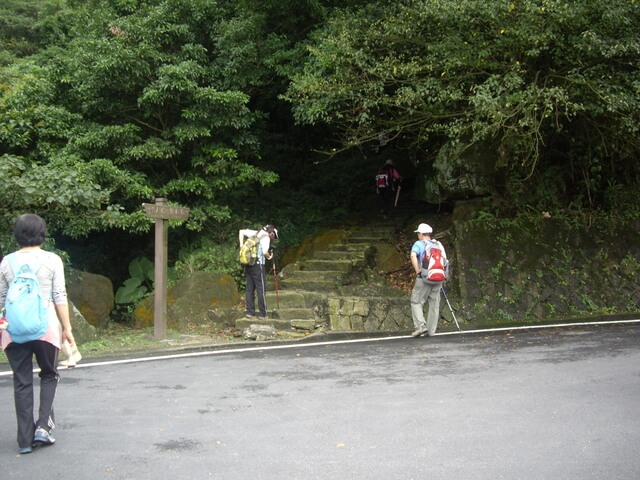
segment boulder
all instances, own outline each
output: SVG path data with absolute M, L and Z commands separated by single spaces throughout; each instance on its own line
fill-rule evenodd
M 408 264 L 408 255 L 404 255 L 399 252 L 394 245 L 387 243 L 373 243 L 376 252 L 375 261 L 376 269 L 381 272 L 391 272 L 399 269 Z
M 214 323 L 231 325 L 238 314 L 240 298 L 235 280 L 228 274 L 213 272 L 194 272 L 179 280 L 167 293 L 167 327 L 181 331 L 188 331 L 191 326 Z M 142 328 L 153 326 L 154 320 L 154 296 L 152 295 L 143 300 L 136 308 L 133 315 L 136 326 Z
M 433 164 L 425 164 L 422 170 L 418 173 L 415 194 L 417 199 L 431 203 L 438 204 L 446 201 L 484 196 L 495 190 L 496 172 L 502 164 L 499 150 L 489 142 L 478 142 L 470 145 L 464 142 L 449 142 L 441 148 Z
M 66 286 L 69 300 L 73 303 L 90 325 L 100 328 L 104 328 L 108 323 L 112 311 L 114 307 L 114 295 L 113 286 L 111 280 L 104 276 L 87 272 L 77 271 L 73 271 L 68 277 Z
M 96 328 L 88 323 L 80 311 L 75 306 L 72 302 L 69 302 L 69 313 L 74 337 L 76 344 L 80 345 L 89 341 L 95 340 L 97 337 Z

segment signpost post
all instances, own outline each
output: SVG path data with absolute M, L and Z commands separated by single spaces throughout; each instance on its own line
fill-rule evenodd
M 154 204 L 143 203 L 142 206 L 146 214 L 150 217 L 155 219 L 155 246 L 154 269 L 154 337 L 157 339 L 162 339 L 166 337 L 167 325 L 167 304 L 166 300 L 167 294 L 168 230 L 166 221 L 171 219 L 180 220 L 186 220 L 189 215 L 189 208 L 169 206 L 165 198 L 156 198 Z

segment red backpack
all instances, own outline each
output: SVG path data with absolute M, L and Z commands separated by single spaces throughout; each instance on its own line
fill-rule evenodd
M 425 243 L 425 251 L 421 262 L 422 276 L 423 280 L 427 283 L 433 284 L 442 282 L 447 279 L 446 264 L 447 262 L 444 256 L 444 249 L 441 243 L 436 240 L 427 240 Z
M 384 168 L 383 168 L 378 171 L 378 172 L 376 176 L 376 182 L 377 188 L 385 188 L 389 186 L 390 184 L 390 179 L 391 173 L 388 169 Z

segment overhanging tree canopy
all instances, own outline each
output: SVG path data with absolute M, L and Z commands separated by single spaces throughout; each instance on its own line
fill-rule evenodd
M 286 98 L 293 104 L 297 121 L 313 124 L 324 122 L 339 126 L 343 133 L 341 147 L 363 145 L 383 135 L 412 148 L 419 161 L 430 161 L 424 151 L 447 142 L 492 142 L 500 154 L 496 168 L 508 170 L 508 196 L 514 200 L 533 187 L 545 187 L 550 198 L 565 195 L 564 202 L 574 201 L 591 207 L 600 205 L 607 185 L 622 185 L 637 181 L 639 170 L 636 158 L 639 154 L 640 96 L 640 5 L 634 0 L 555 2 L 540 0 L 501 1 L 465 0 L 410 0 L 402 2 L 377 2 L 359 10 L 338 12 L 309 42 L 309 57 L 302 72 L 293 76 Z

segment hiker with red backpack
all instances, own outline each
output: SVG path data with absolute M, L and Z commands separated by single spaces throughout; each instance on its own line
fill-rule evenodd
M 411 263 L 416 274 L 416 280 L 411 295 L 411 309 L 413 322 L 416 329 L 412 334 L 413 337 L 425 336 L 433 336 L 437 328 L 439 316 L 440 291 L 447 274 L 447 257 L 442 243 L 432 238 L 433 230 L 431 226 L 422 222 L 414 232 L 418 234 L 418 240 L 413 244 L 410 255 Z M 424 315 L 424 303 L 428 303 L 428 312 L 426 322 Z
M 385 163 L 378 171 L 376 175 L 376 192 L 379 196 L 381 212 L 385 218 L 389 215 L 390 210 L 390 206 L 393 202 L 394 194 L 399 187 L 402 180 L 402 177 L 394 166 L 394 162 L 389 159 Z

